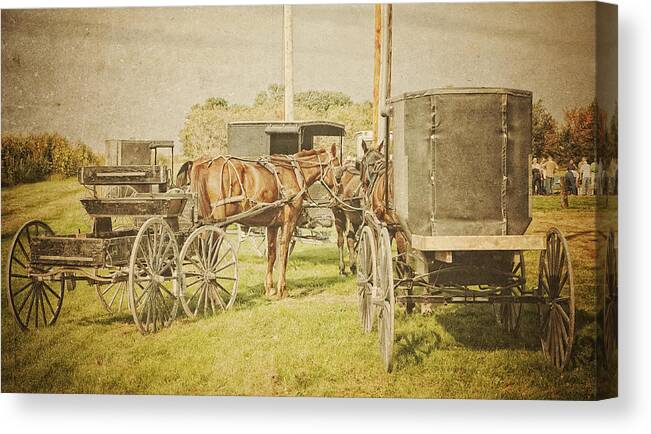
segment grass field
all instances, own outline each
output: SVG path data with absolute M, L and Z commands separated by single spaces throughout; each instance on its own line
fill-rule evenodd
M 435 308 L 431 316 L 398 312 L 396 323 L 396 366 L 393 374 L 384 373 L 380 359 L 376 331 L 365 335 L 359 326 L 354 277 L 338 277 L 336 244 L 313 246 L 298 244 L 290 260 L 287 276 L 290 298 L 281 301 L 265 299 L 263 290 L 264 260 L 253 254 L 246 244 L 241 252 L 240 287 L 237 302 L 229 312 L 209 319 L 189 320 L 181 316 L 170 328 L 146 337 L 139 334 L 130 315 L 108 316 L 98 301 L 94 289 L 81 282 L 74 292 L 67 292 L 60 318 L 54 327 L 22 333 L 14 322 L 8 306 L 4 279 L 2 294 L 2 392 L 141 394 L 411 397 L 503 399 L 592 399 L 596 393 L 596 331 L 594 198 L 571 198 L 571 209 L 561 210 L 558 197 L 534 197 L 534 220 L 528 232 L 541 233 L 554 224 L 569 235 L 577 296 L 577 323 L 573 359 L 567 371 L 559 372 L 547 364 L 541 352 L 536 329 L 537 319 L 534 307 L 525 310 L 519 337 L 505 336 L 497 326 L 492 309 L 487 306 L 448 306 Z M 44 219 L 58 233 L 73 233 L 89 223 L 78 200 L 84 194 L 76 179 L 25 185 L 2 190 L 2 258 L 4 266 L 11 237 L 24 221 L 34 218 Z M 528 282 L 537 281 L 537 255 L 526 254 Z

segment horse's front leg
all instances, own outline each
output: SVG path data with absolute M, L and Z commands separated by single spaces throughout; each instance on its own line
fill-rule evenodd
M 289 252 L 289 248 L 300 212 L 300 206 L 297 211 L 289 215 L 282 227 L 280 239 L 279 254 L 278 261 L 279 259 L 278 268 L 279 275 L 278 280 L 277 293 L 280 298 L 284 298 L 288 295 L 286 287 L 286 279 L 285 281 L 286 269 Z
M 279 227 L 275 226 L 267 227 L 266 233 L 267 239 L 267 270 L 265 278 L 265 294 L 269 297 L 274 295 L 273 274 L 273 270 L 274 264 L 276 260 L 277 244 L 277 236 Z
M 349 254 L 350 269 L 352 274 L 355 275 L 356 273 L 356 261 L 355 238 L 359 225 L 356 225 L 352 220 L 348 219 L 348 223 L 347 228 L 346 235 Z
M 332 210 L 334 216 L 335 226 L 337 234 L 337 242 L 339 257 L 339 276 L 346 276 L 345 268 L 344 255 L 344 235 L 346 231 L 346 218 L 343 211 L 334 207 Z

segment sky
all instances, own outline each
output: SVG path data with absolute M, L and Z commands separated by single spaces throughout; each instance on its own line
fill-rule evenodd
M 251 104 L 256 94 L 271 84 L 283 82 L 282 6 L 246 6 L 234 7 L 2 10 L 2 63 L 2 132 L 32 132 L 55 131 L 98 148 L 109 138 L 177 139 L 189 107 L 215 95 L 234 103 Z M 436 87 L 505 87 L 531 90 L 535 99 L 540 98 L 559 121 L 564 109 L 587 104 L 594 99 L 597 82 L 595 5 L 591 3 L 486 3 L 482 4 L 394 4 L 392 95 Z M 338 90 L 350 95 L 356 102 L 372 99 L 373 65 L 373 5 L 294 6 L 294 72 L 296 92 L 311 89 Z M 599 71 L 606 80 L 617 78 L 617 54 L 606 56 Z M 617 46 L 617 28 L 599 26 L 603 43 Z M 602 105 L 611 113 L 616 101 L 616 89 L 602 93 Z

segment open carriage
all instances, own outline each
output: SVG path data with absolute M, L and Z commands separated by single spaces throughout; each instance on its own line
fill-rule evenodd
M 574 334 L 575 302 L 573 274 L 567 242 L 559 229 L 550 228 L 546 234 L 524 235 L 531 221 L 530 182 L 530 158 L 532 97 L 530 92 L 510 89 L 450 88 L 407 93 L 390 101 L 387 127 L 393 130 L 392 160 L 385 151 L 384 164 L 393 166 L 394 203 L 386 203 L 386 207 L 395 213 L 400 223 L 394 227 L 383 224 L 369 209 L 365 213 L 365 223 L 358 243 L 358 281 L 361 324 L 369 332 L 376 318 L 381 352 L 386 370 L 391 372 L 393 364 L 394 323 L 396 304 L 406 305 L 408 313 L 416 303 L 434 304 L 479 303 L 493 306 L 499 326 L 511 334 L 517 330 L 524 303 L 538 305 L 540 338 L 544 355 L 556 367 L 563 369 L 570 359 Z M 524 251 L 539 251 L 538 278 L 531 286 L 526 280 Z M 392 235 L 401 230 L 409 242 L 410 250 L 399 257 L 392 253 Z
M 155 332 L 170 325 L 181 309 L 190 317 L 221 312 L 232 306 L 237 294 L 238 264 L 234 246 L 219 227 L 191 225 L 183 228 L 178 222 L 191 195 L 166 189 L 170 184 L 167 166 L 151 165 L 86 166 L 79 171 L 79 182 L 93 191 L 101 187 L 130 187 L 139 191 L 127 196 L 111 197 L 94 195 L 80 200 L 93 222 L 92 232 L 58 236 L 45 221 L 33 220 L 26 223 L 16 233 L 10 248 L 7 266 L 7 291 L 10 308 L 19 327 L 24 330 L 52 325 L 56 322 L 61 311 L 65 292 L 74 289 L 78 280 L 83 280 L 94 286 L 101 302 L 110 313 L 117 314 L 129 311 L 139 331 L 144 334 Z M 131 218 L 139 223 L 133 227 L 119 229 L 113 226 L 120 218 Z
M 323 121 L 244 121 L 228 123 L 228 155 L 255 158 L 266 155 L 285 155 L 294 154 L 300 151 L 313 149 L 315 145 L 331 145 L 334 139 L 338 144 L 341 162 L 343 150 L 343 137 L 345 133 L 345 126 L 339 123 Z M 323 228 L 333 227 L 334 218 L 329 208 L 331 196 L 319 182 L 309 187 L 303 211 L 292 241 L 292 246 L 297 241 L 304 243 L 320 243 L 329 240 L 329 232 Z M 239 241 L 249 240 L 253 248 L 260 256 L 264 256 L 266 251 L 265 228 L 239 226 L 238 231 Z

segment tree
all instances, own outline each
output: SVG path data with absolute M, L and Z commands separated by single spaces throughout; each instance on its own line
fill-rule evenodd
M 570 109 L 565 111 L 565 122 L 562 128 L 561 138 L 562 152 L 561 158 L 568 160 L 573 159 L 576 161 L 582 157 L 594 158 L 596 146 L 598 142 L 599 132 L 599 109 L 596 103 L 592 102 L 589 106 Z
M 324 113 L 333 107 L 348 107 L 352 105 L 352 99 L 347 95 L 338 91 L 331 91 L 320 90 L 316 91 L 309 91 L 301 92 L 295 95 L 295 101 L 298 106 L 301 106 L 313 111 Z
M 607 148 L 605 153 L 607 159 L 613 158 L 617 158 L 618 152 L 618 107 L 616 103 L 613 114 L 610 121 L 606 144 Z
M 559 158 L 560 151 L 559 147 L 560 143 L 557 122 L 544 106 L 541 98 L 534 103 L 532 110 L 532 155 L 536 157 L 551 155 L 555 158 Z
M 203 155 L 215 155 L 227 152 L 227 127 L 229 122 L 262 120 L 266 121 L 281 120 L 283 112 L 284 87 L 273 83 L 265 90 L 258 93 L 252 105 L 230 105 L 222 98 L 208 98 L 204 103 L 192 105 L 179 135 L 187 158 L 196 158 Z M 353 103 L 351 98 L 344 93 L 333 91 L 306 91 L 296 94 L 295 116 L 297 120 L 318 120 L 340 122 L 346 126 L 346 136 L 344 140 L 345 152 L 351 154 L 355 152 L 353 140 L 355 132 L 371 128 L 371 106 L 370 102 Z M 332 143 L 332 137 L 316 141 L 315 146 L 328 145 Z

